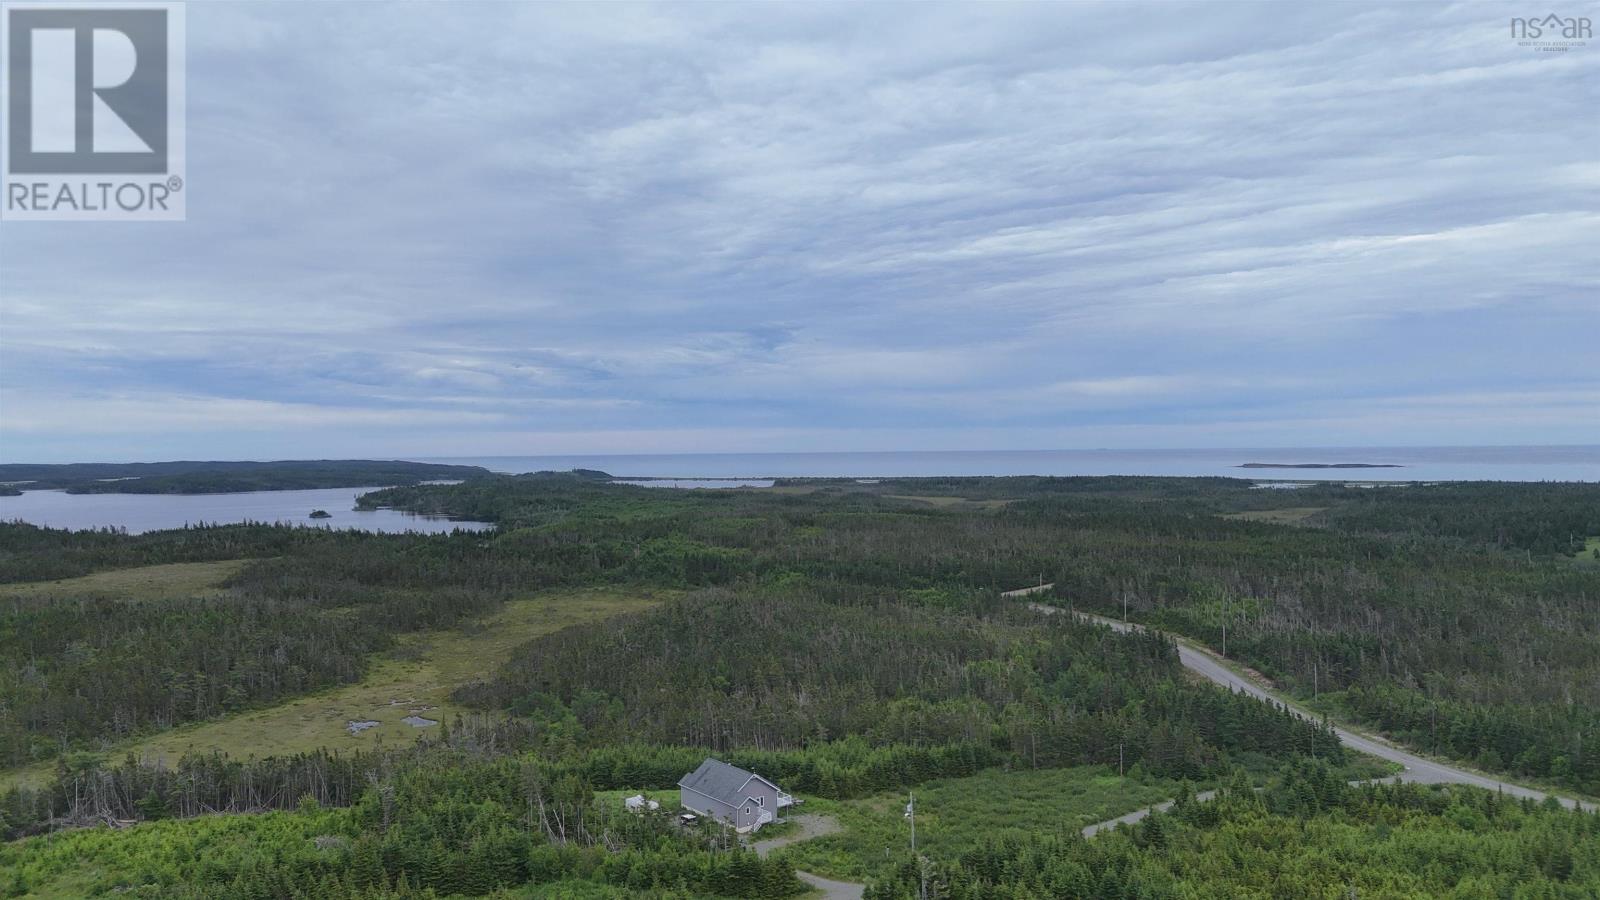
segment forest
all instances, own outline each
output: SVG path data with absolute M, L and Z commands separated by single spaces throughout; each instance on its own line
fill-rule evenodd
M 1104 839 L 1086 841 L 1076 834 L 1044 834 L 983 840 L 952 859 L 926 862 L 907 856 L 890 875 L 868 886 L 866 900 L 903 900 L 927 893 L 942 898 L 1130 897 L 1153 898 L 1225 897 L 1264 900 L 1291 897 L 1339 899 L 1354 897 L 1591 898 L 1600 882 L 1600 818 L 1478 791 L 1456 791 L 1405 784 L 1351 787 L 1321 764 L 1290 765 L 1284 779 L 1261 792 L 1242 782 L 1230 782 L 1216 799 L 1202 804 L 1186 793 L 1169 813 L 1155 815 Z
M 593 798 L 602 791 L 664 790 L 711 752 L 822 800 L 847 800 L 990 771 L 1102 766 L 1225 791 L 1214 802 L 1189 802 L 1134 829 L 1090 841 L 1050 829 L 886 869 L 869 896 L 914 896 L 928 877 L 941 897 L 1289 895 L 1364 896 L 1501 896 L 1530 883 L 1529 896 L 1592 896 L 1598 882 L 1594 817 L 1506 801 L 1466 789 L 1346 785 L 1352 760 L 1326 726 L 1186 678 L 1170 641 L 1037 613 L 999 591 L 1051 581 L 1055 589 L 1029 599 L 1140 621 L 1200 640 L 1336 717 L 1375 726 L 1416 748 L 1589 794 L 1600 793 L 1599 570 L 1574 556 L 1599 530 L 1600 490 L 1588 485 L 1320 485 L 1273 491 L 1241 479 L 1059 478 L 784 480 L 771 489 L 674 490 L 611 484 L 603 473 L 543 474 L 400 486 L 365 495 L 360 502 L 497 523 L 492 533 L 386 535 L 253 525 L 193 528 L 136 535 L 0 525 L 0 765 L 53 767 L 47 784 L 14 783 L 1 796 L 0 894 L 52 896 L 117 889 L 157 896 L 448 896 L 566 884 L 662 896 L 784 896 L 800 890 L 782 854 L 768 861 L 648 817 L 620 817 Z M 466 627 L 514 600 L 577 586 L 669 592 L 661 604 L 535 637 L 455 694 L 472 711 L 405 746 L 242 759 L 211 753 L 158 761 L 125 754 L 129 741 L 193 722 L 213 722 L 360 679 L 415 632 Z M 160 565 L 236 561 L 216 589 L 122 597 L 72 589 L 63 579 Z M 1423 854 L 1455 862 L 1446 881 L 1418 880 Z M 143 823 L 131 828 L 71 830 L 92 822 Z M 1212 865 L 1219 854 L 1242 861 L 1236 872 Z
M 1088 478 L 892 479 L 876 484 L 796 480 L 779 483 L 785 493 L 663 498 L 645 517 L 610 490 L 572 484 L 555 491 L 527 479 L 390 490 L 377 495 L 394 505 L 499 521 L 519 530 L 602 542 L 607 531 L 643 537 L 633 564 L 658 567 L 657 577 L 687 584 L 708 584 L 747 574 L 845 578 L 875 587 L 940 591 L 991 590 L 1043 580 L 1057 584 L 1053 602 L 1141 621 L 1194 637 L 1271 677 L 1296 696 L 1436 752 L 1482 766 L 1600 793 L 1600 754 L 1592 751 L 1600 718 L 1600 573 L 1573 556 L 1600 530 L 1600 485 L 1462 483 L 1371 488 L 1322 483 L 1295 490 L 1261 490 L 1235 479 Z M 1310 511 L 1295 527 L 1250 518 L 1274 505 Z M 579 498 L 597 490 L 603 498 L 588 504 Z

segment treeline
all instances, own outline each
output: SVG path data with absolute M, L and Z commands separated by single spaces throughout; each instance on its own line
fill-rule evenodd
M 701 627 L 637 625 L 638 660 L 598 646 L 616 637 L 604 629 L 572 633 L 622 672 L 650 665 L 653 679 L 630 689 L 554 642 L 468 697 L 492 708 L 512 708 L 550 724 L 575 722 L 593 746 L 643 727 L 651 739 L 717 747 L 790 745 L 860 733 L 874 741 L 967 740 L 999 728 L 1008 751 L 1054 728 L 1070 730 L 1024 702 L 993 704 L 980 691 L 1012 698 L 1022 666 L 1042 667 L 1021 637 L 1038 626 L 1003 622 L 992 593 L 1044 579 L 1057 582 L 1056 602 L 1137 619 L 1199 637 L 1304 695 L 1476 763 L 1600 792 L 1600 641 L 1600 572 L 1532 554 L 1525 547 L 1589 500 L 1588 485 L 1513 485 L 1255 490 L 1237 479 L 949 479 L 806 483 L 807 491 L 669 491 L 603 483 L 603 473 L 543 474 L 391 489 L 365 501 L 501 522 L 499 533 L 430 536 L 370 535 L 255 526 L 189 529 L 136 536 L 0 525 L 0 580 L 35 580 L 162 562 L 269 557 L 236 577 L 227 604 L 179 597 L 138 606 L 91 598 L 0 602 L 0 754 L 22 762 L 359 678 L 366 653 L 386 647 L 395 633 L 479 615 L 515 594 L 567 583 L 716 588 L 759 602 L 719 602 Z M 1215 514 L 1273 503 L 1303 505 L 1371 509 L 1325 528 L 1299 528 L 1225 519 Z M 1432 525 L 1437 506 L 1482 505 L 1478 520 L 1504 519 L 1507 549 Z M 1182 731 L 1161 739 L 1202 767 L 1217 746 L 1203 733 Z M 942 507 L 896 499 L 910 495 L 1014 500 L 1004 505 Z M 639 694 L 650 683 L 697 698 L 700 709 Z M 1057 750 L 1061 759 L 1106 762 L 1104 745 Z M 155 634 L 183 634 L 166 649 L 139 650 Z M 816 689 L 801 695 L 778 682 L 793 672 Z M 850 681 L 821 664 L 838 655 L 843 672 L 878 680 Z M 872 627 L 879 617 L 902 626 L 890 635 Z M 619 724 L 618 702 L 639 722 Z M 940 681 L 958 670 L 967 682 Z
M 1280 785 L 1259 794 L 1237 780 L 1209 803 L 1185 796 L 1170 813 L 1151 816 L 1114 834 L 1086 841 L 1073 832 L 1009 837 L 985 842 L 953 859 L 920 861 L 907 856 L 891 875 L 868 887 L 867 900 L 905 900 L 922 896 L 953 900 L 1001 900 L 1044 897 L 1233 898 L 1327 897 L 1443 897 L 1590 898 L 1600 892 L 1600 817 L 1470 789 L 1388 784 L 1350 787 L 1316 763 L 1294 767 Z
M 204 765 L 175 773 L 129 768 L 95 775 L 117 782 L 109 791 L 135 795 L 144 824 L 134 830 L 79 830 L 0 847 L 0 892 L 20 897 L 66 873 L 90 872 L 84 891 L 167 898 L 372 898 L 431 894 L 479 896 L 502 887 L 573 880 L 668 895 L 778 898 L 801 890 L 787 862 L 761 860 L 717 831 L 676 828 L 665 811 L 639 816 L 596 803 L 593 784 L 535 762 L 503 758 L 487 762 L 456 754 L 369 769 L 352 806 L 327 808 L 308 790 L 289 812 L 162 821 L 173 814 L 174 793 L 197 789 L 169 785 L 208 778 Z M 316 768 L 308 758 L 293 766 L 309 774 Z M 145 784 L 120 782 L 126 777 L 154 779 Z
M 190 527 L 132 535 L 113 529 L 68 531 L 13 522 L 0 524 L 0 584 L 58 580 L 106 570 L 182 562 L 204 562 L 281 555 L 294 552 L 298 548 L 327 540 L 322 531 L 265 524 Z
M 1445 484 L 1363 488 L 1323 483 L 1291 491 L 1257 490 L 1237 479 L 1080 478 L 896 479 L 874 485 L 806 480 L 789 485 L 794 492 L 722 491 L 668 492 L 523 479 L 404 489 L 428 500 L 426 510 L 530 523 L 515 533 L 529 546 L 586 545 L 608 577 L 695 586 L 786 574 L 894 591 L 917 589 L 943 597 L 1054 580 L 1059 602 L 1141 620 L 1194 636 L 1271 675 L 1296 694 L 1319 698 L 1370 723 L 1394 723 L 1412 737 L 1419 706 L 1426 712 L 1431 749 L 1513 772 L 1600 792 L 1597 743 L 1600 714 L 1600 573 L 1550 554 L 1591 526 L 1600 487 L 1580 484 Z M 1223 518 L 1220 514 L 1275 505 L 1317 508 L 1326 527 L 1292 527 Z M 942 508 L 894 499 L 905 495 L 1014 500 L 998 509 Z M 1366 692 L 1343 706 L 1340 692 L 1359 688 Z
M 670 787 L 710 751 L 758 769 L 801 791 L 841 798 L 973 772 L 998 763 L 1039 767 L 1104 762 L 1194 780 L 1222 772 L 1236 751 L 1342 757 L 1333 733 L 1267 704 L 1184 681 L 1171 645 L 1150 635 L 1126 635 L 1024 610 L 986 594 L 973 593 L 964 608 L 922 591 L 902 598 L 791 580 L 704 591 L 644 614 L 570 629 L 527 645 L 497 679 L 464 690 L 468 700 L 514 714 L 442 726 L 447 746 L 484 757 L 529 752 L 596 787 Z M 85 730 L 109 715 L 105 733 L 165 723 L 290 689 L 249 647 L 269 645 L 292 659 L 349 666 L 393 629 L 439 625 L 493 601 L 494 593 L 458 587 L 456 597 L 392 588 L 408 564 L 449 573 L 455 540 L 412 545 L 404 561 L 341 550 L 342 566 L 317 556 L 261 563 L 240 577 L 239 594 L 192 623 L 167 617 L 159 601 L 125 608 L 151 608 L 143 625 L 119 640 L 116 623 L 81 632 L 83 617 L 35 618 L 52 626 L 25 639 L 44 644 L 78 634 L 86 646 L 117 648 L 117 654 L 68 653 L 42 682 L 62 686 L 56 694 L 30 694 L 19 676 L 9 690 L 22 711 L 77 710 Z M 55 787 L 43 794 L 15 793 L 5 801 L 10 827 L 24 829 L 61 817 L 76 821 L 280 808 L 305 794 L 332 806 L 349 803 L 383 757 L 311 755 L 254 762 L 188 756 L 169 772 L 129 760 L 116 767 L 82 755 L 64 757 Z M 217 662 L 214 676 L 179 676 L 170 667 L 184 657 Z M 56 602 L 60 610 L 105 610 L 104 601 Z M 40 734 L 41 724 L 24 716 L 15 741 Z M 159 633 L 174 632 L 159 651 L 137 652 Z M 263 618 L 246 628 L 237 610 L 257 610 Z M 338 627 L 317 627 L 317 609 L 337 618 Z M 361 587 L 342 594 L 333 588 L 360 574 Z M 470 567 L 475 577 L 493 582 L 495 570 Z M 290 620 L 268 616 L 273 609 L 298 611 Z M 252 674 L 236 696 L 223 689 Z M 273 602 L 251 605 L 257 589 Z M 306 669 L 331 679 L 340 671 Z M 375 542 L 398 553 L 407 545 Z M 310 570 L 327 580 L 300 580 Z
M 593 524 L 662 518 L 718 504 L 715 498 L 677 491 L 608 484 L 609 474 L 580 469 L 573 472 L 539 472 L 513 476 L 501 475 L 451 486 L 427 485 L 393 487 L 364 494 L 358 499 L 358 508 L 393 508 L 424 515 L 432 515 L 498 523 L 505 529 L 549 527 L 574 518 Z
M 1320 514 L 1319 521 L 1339 530 L 1381 533 L 1403 537 L 1421 535 L 1453 539 L 1468 544 L 1543 555 L 1574 554 L 1583 549 L 1586 538 L 1600 536 L 1600 484 L 1558 483 L 1449 482 L 1396 489 L 1377 489 L 1358 494 Z
M 1297 695 L 1323 702 L 1362 721 L 1388 727 L 1424 748 L 1504 771 L 1557 780 L 1590 792 L 1600 791 L 1600 755 L 1592 751 L 1600 726 L 1600 604 L 1600 575 L 1560 560 L 1541 560 L 1414 537 L 1402 540 L 1198 517 L 1139 521 L 1076 518 L 1087 527 L 1071 538 L 1078 552 L 1050 570 L 1058 602 L 1120 617 L 1124 616 L 1195 637 L 1268 675 Z
M 351 806 L 331 809 L 308 791 L 288 809 L 266 814 L 169 819 L 168 799 L 143 785 L 146 822 L 135 829 L 88 828 L 0 846 L 0 890 L 14 896 L 62 890 L 182 898 L 388 898 L 424 894 L 475 896 L 524 885 L 603 885 L 638 896 L 784 897 L 800 891 L 783 856 L 761 862 L 719 830 L 677 828 L 668 809 L 634 816 L 598 799 L 580 761 L 563 767 L 525 756 L 483 759 L 471 751 L 435 747 L 393 754 L 369 769 Z M 920 862 L 908 855 L 867 890 L 869 898 L 937 898 L 1130 897 L 1153 898 L 1331 896 L 1482 897 L 1591 897 L 1600 886 L 1600 817 L 1469 788 L 1382 784 L 1351 787 L 1325 761 L 1300 759 L 1263 792 L 1241 772 L 1226 780 L 1218 798 L 1200 802 L 1186 788 L 1174 809 L 1090 841 L 1044 821 L 1033 835 L 1008 835 Z M 611 766 L 658 766 L 681 749 L 636 747 L 613 757 Z
M 218 753 L 188 754 L 171 763 L 126 758 L 116 763 L 91 754 L 76 754 L 59 760 L 53 782 L 42 790 L 15 786 L 0 793 L 0 837 L 12 838 L 77 825 L 234 813 L 295 810 L 308 798 L 323 807 L 354 805 L 375 780 L 413 769 L 446 771 L 466 766 L 481 776 L 505 780 L 536 775 L 548 785 L 576 781 L 593 790 L 676 791 L 677 782 L 710 754 L 779 781 L 789 790 L 832 799 L 848 799 L 944 778 L 960 778 L 1012 760 L 986 742 L 938 745 L 875 745 L 856 737 L 779 751 L 742 749 L 719 751 L 693 746 L 635 744 L 587 749 L 556 757 L 529 723 L 495 717 L 476 716 L 444 725 L 442 736 L 395 749 L 344 754 L 321 751 L 259 759 L 234 759 Z
M 20 765 L 76 749 L 96 750 L 117 740 L 276 701 L 361 677 L 372 653 L 388 648 L 398 633 L 442 627 L 494 611 L 506 598 L 560 585 L 605 581 L 676 585 L 716 583 L 748 569 L 736 551 L 666 539 L 529 530 L 497 534 L 391 535 L 253 525 L 189 528 L 131 536 L 111 531 L 68 532 L 18 524 L 0 524 L 0 582 L 57 580 L 103 570 L 181 562 L 254 559 L 227 583 L 226 599 L 178 594 L 131 603 L 97 592 L 76 596 L 68 589 L 7 594 L 0 583 L 0 765 Z
M 782 896 L 799 889 L 785 865 L 730 851 L 717 832 L 675 829 L 657 816 L 623 816 L 595 805 L 595 790 L 668 790 L 708 753 L 763 773 L 793 791 L 838 798 L 869 795 L 996 766 L 1118 765 L 1185 780 L 1217 779 L 1245 755 L 1337 761 L 1343 754 L 1332 732 L 1272 706 L 1187 680 L 1168 641 L 1035 613 L 997 590 L 1053 579 L 1054 600 L 1196 634 L 1303 693 L 1318 695 L 1438 749 L 1584 786 L 1595 779 L 1597 573 L 1528 553 L 1520 525 L 1504 549 L 1468 536 L 1355 524 L 1299 529 L 1220 518 L 1216 513 L 1287 501 L 1222 479 L 1045 479 L 998 498 L 993 484 L 813 485 L 809 492 L 665 491 L 605 484 L 597 477 L 542 475 L 394 489 L 371 499 L 502 523 L 495 534 L 384 535 L 248 526 L 127 535 L 0 526 L 0 581 L 36 580 L 162 562 L 251 559 L 219 597 L 140 600 L 20 594 L 0 603 L 0 749 L 21 761 L 59 755 L 52 787 L 0 794 L 0 826 L 40 836 L 0 849 L 0 893 L 55 888 L 67 869 L 94 881 L 72 889 L 168 897 L 390 897 L 566 882 L 657 896 Z M 1314 896 L 1327 890 L 1426 895 L 1439 884 L 1466 895 L 1586 896 L 1594 875 L 1594 819 L 1458 791 L 1347 787 L 1315 761 L 1292 770 L 1284 786 L 1259 796 L 1239 781 L 1217 803 L 1187 803 L 1127 834 L 1093 842 L 1047 833 L 906 869 L 873 890 L 897 898 L 929 876 L 941 897 L 1104 896 Z M 190 755 L 171 767 L 65 752 L 351 680 L 397 633 L 475 618 L 523 592 L 578 583 L 682 588 L 686 595 L 649 611 L 540 637 L 458 696 L 487 712 L 447 723 L 416 745 L 381 753 L 242 760 Z M 964 496 L 1015 502 L 940 506 L 903 496 Z M 46 834 L 71 824 L 130 821 L 141 827 Z M 1332 505 L 1354 488 L 1314 487 Z
M 0 525 L 0 542 L 9 557 L 34 560 L 60 548 L 55 564 L 73 569 L 112 565 L 263 556 L 228 581 L 226 598 L 182 596 L 127 602 L 107 596 L 0 594 L 0 764 L 19 765 L 75 749 L 97 749 L 109 742 L 292 697 L 330 685 L 353 682 L 365 672 L 371 653 L 388 648 L 398 633 L 446 626 L 496 610 L 508 595 L 566 582 L 584 569 L 556 554 L 535 557 L 490 552 L 478 535 L 382 535 L 244 526 L 190 529 L 136 537 L 92 532 L 68 533 Z
M 415 484 L 431 480 L 469 479 L 489 475 L 482 467 L 399 461 L 352 460 L 294 460 L 286 461 L 184 461 L 149 463 L 93 464 L 0 464 L 0 482 L 17 482 L 29 489 L 64 489 L 69 493 L 201 494 L 267 490 L 285 490 Z
M 1476 704 L 1431 698 L 1423 692 L 1385 684 L 1357 684 L 1329 698 L 1341 709 L 1360 721 L 1372 723 L 1397 739 L 1436 754 L 1467 760 L 1488 771 L 1508 771 L 1584 787 L 1592 793 L 1600 784 L 1600 746 L 1595 746 L 1596 725 L 1595 710 L 1573 705 L 1565 709 L 1507 707 L 1491 709 Z
M 1023 765 L 1141 764 L 1154 774 L 1197 779 L 1213 774 L 1233 750 L 1340 757 L 1339 742 L 1329 731 L 1249 698 L 1186 683 L 1171 644 L 1146 634 L 1123 635 L 1063 618 L 1044 616 L 986 594 L 973 594 L 966 606 L 929 605 L 926 597 L 790 579 L 775 585 L 742 582 L 737 588 L 709 590 L 640 614 L 575 627 L 529 642 L 494 680 L 460 690 L 457 698 L 480 706 L 506 708 L 577 748 L 610 746 L 640 740 L 715 748 L 786 749 L 838 736 L 858 735 L 878 745 L 986 745 Z

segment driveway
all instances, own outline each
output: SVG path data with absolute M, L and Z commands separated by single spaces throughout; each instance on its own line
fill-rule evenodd
M 754 842 L 749 846 L 763 859 L 779 848 L 840 831 L 838 820 L 828 816 L 806 814 L 790 817 L 789 821 L 799 826 L 796 832 L 780 837 Z M 796 871 L 796 877 L 822 892 L 826 900 L 861 900 L 864 890 L 863 884 L 832 880 L 808 872 Z

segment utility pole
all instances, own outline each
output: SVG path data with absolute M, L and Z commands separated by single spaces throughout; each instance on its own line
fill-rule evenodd
M 910 822 L 910 842 L 913 856 L 918 868 L 920 885 L 919 890 L 919 900 L 927 900 L 927 866 L 926 861 L 916 853 L 915 806 L 914 792 L 908 792 L 908 803 L 905 809 L 905 816 Z
M 1229 605 L 1229 599 L 1226 595 L 1224 598 L 1224 607 L 1222 621 L 1222 640 L 1221 655 L 1227 658 L 1227 629 L 1230 610 Z

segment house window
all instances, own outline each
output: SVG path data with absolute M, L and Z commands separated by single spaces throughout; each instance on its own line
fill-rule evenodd
M 753 798 L 757 806 L 764 807 L 764 797 L 756 797 L 758 798 Z

